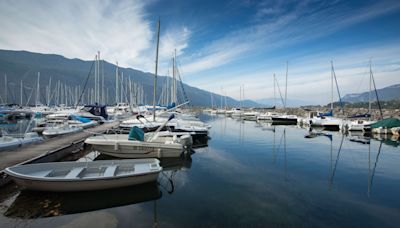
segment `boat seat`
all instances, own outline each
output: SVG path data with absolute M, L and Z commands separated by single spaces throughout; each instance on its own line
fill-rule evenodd
M 110 177 L 115 176 L 115 173 L 118 166 L 115 165 L 107 167 L 107 169 L 105 171 L 103 176 L 106 177 Z
M 46 171 L 35 172 L 37 173 L 33 174 L 34 176 L 41 177 L 48 177 L 51 172 L 52 174 L 53 170 L 44 170 Z
M 149 170 L 149 164 L 136 164 L 134 168 L 135 170 L 135 172 L 140 173 L 148 172 Z
M 65 177 L 66 178 L 77 178 L 85 168 L 86 167 L 75 167 L 77 168 L 73 168 Z

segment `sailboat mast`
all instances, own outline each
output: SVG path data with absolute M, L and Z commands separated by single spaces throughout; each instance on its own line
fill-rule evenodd
M 104 77 L 104 60 L 101 60 L 101 66 L 102 70 L 101 68 L 102 74 L 102 84 L 101 88 L 102 88 L 101 92 L 102 102 L 104 105 L 106 102 L 105 92 Z
M 333 61 L 331 61 L 331 111 L 333 111 L 333 76 L 334 78 L 333 73 Z
M 284 110 L 286 110 L 287 98 L 287 88 L 288 74 L 288 60 L 286 63 L 286 82 L 285 95 Z
M 100 103 L 101 103 L 100 84 L 100 51 L 98 51 L 97 67 L 97 89 L 98 87 L 97 94 L 97 102 Z
M 51 81 L 52 77 L 50 76 L 49 82 L 48 93 L 47 103 L 49 103 L 46 105 L 50 106 L 51 94 Z
M 276 82 L 275 76 L 276 78 L 275 74 L 275 72 L 273 76 L 274 80 L 274 97 L 273 104 L 274 102 L 274 107 L 276 107 L 276 84 L 275 80 Z
M 97 84 L 98 86 L 97 82 L 98 78 L 97 77 L 97 62 L 98 64 L 97 59 L 98 57 L 96 53 L 95 62 L 95 72 L 94 70 L 95 75 L 95 79 L 94 90 L 94 103 L 98 102 L 97 101 L 97 91 L 98 89 Z
M 36 95 L 36 99 L 35 104 L 36 108 L 38 106 L 39 98 L 40 90 L 39 92 L 40 86 L 40 72 L 38 72 L 37 84 Z
M 381 119 L 383 119 L 383 115 L 379 99 L 376 87 L 375 81 L 373 76 L 372 69 L 370 73 L 371 73 L 372 82 L 374 86 L 375 93 L 378 105 L 379 111 L 380 111 L 380 115 Z
M 21 79 L 20 87 L 21 85 L 20 92 L 20 105 L 22 108 L 23 104 L 23 82 Z
M 177 101 L 177 93 L 176 76 L 176 49 L 174 50 L 173 65 L 173 101 L 176 105 Z
M 8 89 L 7 79 L 7 75 L 6 74 L 4 75 L 5 79 L 5 91 L 4 89 L 5 93 L 5 103 L 8 104 L 8 93 L 7 89 Z
M 118 86 L 119 85 L 118 78 L 118 60 L 116 63 L 116 77 L 115 75 L 116 79 L 116 83 L 115 94 L 115 102 L 117 105 L 118 101 L 118 89 L 119 91 Z
M 154 83 L 153 94 L 153 120 L 155 123 L 155 116 L 156 112 L 155 108 L 156 104 L 156 98 L 157 80 L 158 62 L 159 43 L 160 33 L 160 20 L 159 18 L 157 25 L 157 45 L 156 50 L 155 67 Z
M 372 83 L 372 72 L 371 59 L 369 62 L 370 69 L 369 86 L 369 105 L 368 112 L 370 115 L 369 119 L 371 119 L 371 99 Z

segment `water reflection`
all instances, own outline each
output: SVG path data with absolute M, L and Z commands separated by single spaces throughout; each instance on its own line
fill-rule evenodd
M 195 149 L 196 153 L 186 160 L 178 159 L 160 160 L 164 170 L 160 175 L 156 187 L 162 193 L 161 197 L 119 207 L 97 211 L 97 219 L 103 222 L 109 218 L 105 214 L 112 215 L 116 225 L 123 227 L 139 226 L 184 227 L 319 227 L 395 227 L 400 223 L 400 198 L 398 194 L 400 187 L 399 151 L 392 137 L 378 137 L 374 135 L 355 133 L 344 135 L 339 132 L 328 132 L 312 128 L 313 135 L 309 139 L 303 136 L 310 134 L 310 129 L 303 129 L 296 126 L 273 126 L 269 124 L 235 120 L 230 118 L 208 117 L 208 121 L 213 127 L 209 130 L 213 140 L 207 142 L 209 147 Z M 81 217 L 88 217 L 95 213 L 82 213 L 77 216 L 55 216 L 50 218 L 33 220 L 37 227 L 45 225 L 58 226 Z M 11 202 L 20 196 L 9 192 L 7 199 Z M 363 139 L 371 143 L 360 143 Z M 98 216 L 104 216 L 103 221 Z
M 333 164 L 333 141 L 331 137 L 330 156 L 330 171 L 331 175 L 329 181 L 329 190 L 332 190 L 333 186 L 334 177 L 335 175 L 339 160 L 341 151 L 342 149 L 344 139 L 344 135 L 342 135 L 340 144 L 339 148 L 337 152 L 337 154 L 334 165 Z
M 6 211 L 4 215 L 8 217 L 13 217 L 27 219 L 56 216 L 79 213 L 94 211 L 109 208 L 124 206 L 154 200 L 161 198 L 162 194 L 158 187 L 157 183 L 149 183 L 143 185 L 107 190 L 84 192 L 70 192 L 60 193 L 48 192 L 26 191 L 21 191 L 12 204 Z
M 3 188 L 1 201 L 10 200 L 13 202 L 7 207 L 3 202 L 1 207 L 6 208 L 3 215 L 10 218 L 27 219 L 31 219 L 49 217 L 56 217 L 65 215 L 90 212 L 144 203 L 153 201 L 152 205 L 153 227 L 158 225 L 158 201 L 162 198 L 163 192 L 169 195 L 173 194 L 175 190 L 175 179 L 179 171 L 190 169 L 192 165 L 191 157 L 183 159 L 179 158 L 173 158 L 161 159 L 162 171 L 157 182 L 149 183 L 141 185 L 108 190 L 79 192 L 43 192 L 23 190 L 19 192 L 15 185 L 8 185 L 8 188 Z M 110 157 L 104 156 L 99 156 L 95 159 L 110 159 Z

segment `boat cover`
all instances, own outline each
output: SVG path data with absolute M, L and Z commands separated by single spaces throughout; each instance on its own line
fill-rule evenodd
M 129 138 L 127 139 L 132 140 L 144 141 L 144 132 L 143 130 L 136 126 L 135 126 L 133 127 L 132 127 L 129 133 Z
M 83 123 L 87 123 L 91 122 L 91 120 L 87 118 L 75 115 L 72 115 L 72 119 L 77 120 Z
M 378 128 L 382 127 L 383 128 L 387 128 L 400 127 L 400 119 L 394 118 L 387 118 L 382 120 L 381 120 L 371 125 L 371 128 Z
M 332 117 L 333 116 L 333 112 L 331 109 L 330 111 L 326 113 L 322 113 L 317 116 L 319 117 Z

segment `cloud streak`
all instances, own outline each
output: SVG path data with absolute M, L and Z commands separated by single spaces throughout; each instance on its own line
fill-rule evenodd
M 93 59 L 98 50 L 104 58 L 112 62 L 118 61 L 120 65 L 127 66 L 146 71 L 153 71 L 155 51 L 155 22 L 148 19 L 150 17 L 146 11 L 146 6 L 152 1 L 113 1 L 109 0 L 81 1 L 75 0 L 54 2 L 50 0 L 28 1 L 6 1 L 0 1 L 0 24 L 1 30 L 0 49 L 26 50 L 43 53 L 56 53 L 72 58 Z M 164 33 L 161 37 L 161 56 L 165 57 L 167 52 L 170 57 L 175 47 L 180 55 L 183 49 L 187 47 L 187 41 L 190 36 L 189 28 L 183 28 L 178 32 L 163 28 Z

